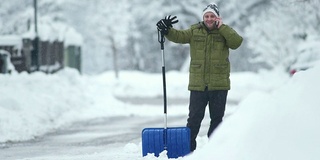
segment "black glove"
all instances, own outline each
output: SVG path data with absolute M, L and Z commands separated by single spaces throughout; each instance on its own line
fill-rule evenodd
M 172 26 L 172 24 L 174 24 L 178 22 L 177 18 L 176 20 L 177 17 L 175 16 L 171 18 L 171 15 L 168 16 L 167 16 L 163 19 L 161 19 L 161 20 L 156 23 L 158 24 L 156 24 L 158 29 L 162 34 L 167 35 L 169 30 Z

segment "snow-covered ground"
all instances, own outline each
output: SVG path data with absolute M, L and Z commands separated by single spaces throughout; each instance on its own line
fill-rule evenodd
M 271 72 L 263 71 L 256 73 L 247 72 L 243 73 L 235 73 L 231 75 L 232 86 L 228 98 L 229 102 L 239 102 L 231 111 L 229 106 L 226 111 L 233 114 L 228 116 L 216 131 L 208 142 L 205 137 L 197 137 L 202 146 L 192 154 L 178 159 L 198 159 L 255 160 L 286 159 L 295 160 L 306 159 L 311 160 L 320 158 L 320 138 L 320 125 L 316 124 L 320 121 L 320 101 L 318 97 L 320 73 L 320 64 L 308 70 L 296 73 L 292 78 L 284 73 L 276 71 Z M 0 75 L 0 142 L 28 140 L 64 126 L 68 126 L 74 122 L 102 117 L 121 116 L 162 116 L 163 112 L 162 107 L 150 107 L 150 105 L 135 105 L 119 101 L 114 97 L 162 97 L 162 81 L 161 74 L 149 74 L 135 71 L 131 72 L 126 71 L 120 72 L 120 78 L 115 80 L 113 71 L 95 76 L 81 75 L 73 69 L 65 69 L 53 75 L 47 75 L 43 73 L 35 73 L 29 74 L 25 73 L 8 75 Z M 108 149 L 91 154 L 74 156 L 60 155 L 60 159 L 101 159 L 113 157 L 118 160 L 137 159 L 167 159 L 165 152 L 157 158 L 152 155 L 141 157 L 141 143 L 128 143 L 121 147 Z M 167 88 L 168 98 L 188 98 L 189 93 L 187 90 L 188 74 L 177 72 L 167 72 Z M 187 114 L 188 106 L 175 105 L 169 106 L 168 113 L 172 116 L 179 116 Z

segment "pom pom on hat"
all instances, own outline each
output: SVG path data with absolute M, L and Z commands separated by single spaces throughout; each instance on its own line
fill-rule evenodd
M 219 10 L 216 4 L 214 3 L 212 3 L 205 7 L 203 11 L 202 18 L 207 12 L 211 12 L 214 13 L 217 17 L 221 16 L 219 14 Z

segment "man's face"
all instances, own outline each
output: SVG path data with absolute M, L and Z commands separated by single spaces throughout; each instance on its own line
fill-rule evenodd
M 204 22 L 208 29 L 213 29 L 215 24 L 215 20 L 216 21 L 218 17 L 217 18 L 215 14 L 211 12 L 208 12 L 204 14 L 203 18 Z

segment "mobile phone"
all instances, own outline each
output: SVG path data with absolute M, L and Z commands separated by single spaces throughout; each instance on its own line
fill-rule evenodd
M 215 21 L 215 25 L 217 29 L 219 25 L 219 21 Z

